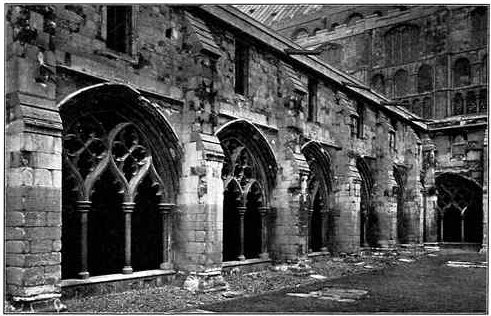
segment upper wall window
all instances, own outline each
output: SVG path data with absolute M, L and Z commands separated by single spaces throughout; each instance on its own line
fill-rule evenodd
M 419 68 L 418 75 L 418 93 L 421 93 L 433 90 L 433 74 L 432 67 L 428 65 L 423 65 Z
M 336 65 L 340 64 L 342 60 L 343 50 L 341 45 L 334 43 L 330 43 L 327 45 L 323 46 L 324 48 L 322 53 L 321 54 L 321 58 L 330 64 Z
M 486 45 L 487 29 L 487 9 L 483 6 L 484 7 L 479 7 L 473 10 L 470 15 L 471 20 L 472 32 L 471 31 L 472 42 L 476 45 Z
M 313 122 L 317 121 L 317 98 L 318 84 L 316 80 L 314 79 L 309 79 L 308 88 L 308 106 L 307 121 L 311 121 Z
M 456 87 L 470 85 L 471 83 L 471 69 L 470 64 L 468 59 L 464 58 L 460 58 L 455 62 L 453 72 L 453 78 L 454 86 Z
M 384 76 L 381 74 L 377 74 L 372 77 L 371 84 L 372 89 L 379 93 L 384 94 L 386 93 L 386 90 Z
M 249 47 L 244 43 L 236 40 L 235 51 L 235 92 L 242 95 L 246 95 L 248 92 L 248 79 L 249 73 L 248 75 L 249 59 Z
M 464 114 L 464 103 L 463 99 L 462 94 L 458 93 L 454 96 L 453 100 L 453 104 L 452 108 L 453 108 L 452 114 L 455 115 L 460 115 Z
M 106 13 L 106 47 L 115 51 L 128 54 L 132 53 L 132 6 L 107 6 Z
M 398 70 L 394 76 L 394 96 L 397 97 L 405 96 L 408 92 L 409 91 L 408 86 L 408 72 L 402 69 Z
M 386 33 L 384 38 L 386 57 L 387 64 L 391 65 L 414 60 L 418 58 L 419 51 L 419 29 L 417 26 L 409 25 L 404 25 L 400 26 L 397 26 L 393 28 Z
M 423 118 L 428 119 L 429 119 L 432 117 L 433 113 L 432 99 L 429 97 L 425 97 L 423 100 Z

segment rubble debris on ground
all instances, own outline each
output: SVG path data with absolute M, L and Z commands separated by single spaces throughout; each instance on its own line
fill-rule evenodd
M 409 253 L 402 254 L 398 249 L 386 249 L 364 250 L 356 254 L 345 254 L 341 257 L 335 257 L 327 256 L 306 258 L 298 262 L 282 263 L 274 265 L 264 270 L 245 273 L 242 269 L 235 267 L 228 272 L 222 274 L 223 280 L 219 278 L 207 279 L 192 275 L 188 275 L 172 284 L 166 284 L 160 287 L 128 292 L 109 294 L 97 297 L 90 297 L 72 300 L 67 302 L 69 312 L 103 312 L 108 310 L 128 313 L 137 312 L 142 313 L 155 311 L 178 312 L 199 309 L 200 306 L 239 297 L 244 297 L 284 289 L 298 288 L 305 285 L 337 278 L 346 275 L 365 273 L 395 265 L 401 264 L 400 258 L 415 260 L 422 256 L 423 252 L 418 249 L 405 248 Z M 222 291 L 202 291 L 208 287 L 210 282 L 216 282 L 210 285 L 221 285 L 222 281 L 229 286 Z M 339 299 L 352 299 L 344 296 Z

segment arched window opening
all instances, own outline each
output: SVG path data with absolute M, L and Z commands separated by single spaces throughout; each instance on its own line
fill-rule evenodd
M 487 113 L 487 92 L 485 89 L 481 89 L 479 92 L 479 112 L 484 114 Z
M 269 193 L 273 188 L 276 177 L 277 166 L 275 157 L 267 141 L 259 130 L 252 124 L 244 120 L 237 120 L 223 126 L 216 134 L 225 155 L 225 161 L 222 171 L 222 177 L 225 189 L 224 195 L 223 220 L 223 261 L 243 260 L 255 258 L 268 259 L 268 216 L 270 208 L 268 199 Z
M 385 80 L 383 75 L 381 74 L 377 74 L 372 77 L 371 84 L 372 89 L 381 94 L 385 94 L 386 93 Z
M 432 99 L 429 97 L 425 97 L 423 100 L 423 118 L 428 119 L 432 118 L 433 111 L 432 110 Z
M 464 114 L 464 107 L 462 94 L 458 93 L 454 95 L 453 102 L 453 115 L 460 115 Z
M 438 217 L 438 242 L 462 242 L 477 243 L 481 244 L 483 241 L 483 222 L 482 187 L 473 180 L 451 173 L 444 173 L 436 178 L 435 182 L 437 190 L 437 203 L 439 212 Z
M 394 96 L 397 97 L 401 97 L 407 95 L 409 91 L 408 78 L 408 74 L 406 70 L 400 69 L 395 73 L 394 78 Z
M 321 54 L 321 58 L 327 62 L 333 65 L 340 65 L 342 60 L 343 52 L 342 46 L 338 44 L 332 43 L 330 43 L 326 45 L 323 45 L 323 50 Z
M 386 33 L 384 37 L 384 41 L 386 54 L 386 60 L 388 65 L 392 65 L 404 62 L 412 61 L 418 58 L 420 50 L 419 49 L 419 28 L 414 25 L 401 25 L 393 28 Z
M 471 69 L 470 64 L 468 59 L 464 58 L 460 58 L 455 62 L 453 71 L 454 85 L 455 87 L 466 86 L 471 84 Z
M 422 93 L 430 91 L 434 90 L 433 89 L 433 74 L 432 67 L 428 65 L 423 65 L 419 68 L 418 75 L 418 81 L 417 85 L 418 93 Z
M 472 33 L 471 31 L 472 42 L 476 45 L 486 45 L 487 29 L 487 10 L 484 6 L 476 8 L 470 13 Z
M 352 26 L 353 25 L 358 21 L 364 18 L 363 17 L 361 14 L 357 13 L 353 13 L 347 18 L 346 23 L 348 26 Z
M 82 90 L 60 104 L 60 114 L 63 121 L 62 245 L 62 278 L 87 278 L 91 275 L 98 275 L 120 273 L 129 274 L 136 271 L 171 267 L 171 232 L 172 211 L 181 152 L 177 136 L 167 121 L 148 100 L 141 100 L 138 93 L 127 86 L 116 84 L 100 84 Z
M 417 115 L 421 117 L 422 115 L 422 109 L 421 104 L 419 99 L 415 99 L 413 102 L 412 107 L 412 112 Z
M 487 55 L 482 58 L 481 75 L 481 83 L 486 84 L 487 84 L 488 68 L 488 60 Z
M 473 114 L 477 113 L 477 109 L 476 96 L 474 92 L 473 91 L 469 91 L 467 94 L 466 99 L 466 114 Z

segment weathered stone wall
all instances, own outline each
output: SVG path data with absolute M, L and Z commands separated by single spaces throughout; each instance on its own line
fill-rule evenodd
M 331 160 L 321 161 L 332 176 L 329 195 L 329 252 L 356 252 L 360 246 L 360 197 L 361 177 L 355 160 L 363 157 L 370 161 L 370 171 L 377 186 L 373 197 L 379 243 L 385 247 L 393 237 L 395 210 L 393 164 L 404 165 L 407 171 L 404 211 L 411 222 L 410 241 L 418 240 L 420 193 L 414 190 L 419 172 L 421 155 L 415 130 L 404 121 L 391 115 L 383 108 L 351 90 L 290 61 L 288 57 L 204 14 L 199 9 L 160 5 L 132 5 L 132 47 L 129 53 L 119 53 L 106 48 L 104 22 L 105 7 L 100 5 L 55 5 L 48 8 L 42 6 L 23 11 L 17 6 L 9 7 L 10 19 L 7 28 L 7 112 L 6 169 L 7 176 L 6 245 L 7 292 L 18 299 L 30 300 L 43 295 L 57 296 L 60 292 L 61 264 L 61 232 L 62 126 L 57 106 L 76 92 L 104 82 L 117 83 L 138 91 L 138 98 L 153 105 L 179 138 L 178 148 L 182 149 L 177 187 L 169 190 L 176 193 L 172 227 L 171 260 L 175 269 L 199 272 L 221 269 L 223 232 L 223 182 L 224 150 L 217 135 L 231 122 L 240 119 L 253 131 L 247 141 L 260 147 L 256 152 L 269 152 L 270 165 L 258 158 L 266 171 L 269 212 L 267 216 L 270 257 L 275 260 L 296 260 L 306 252 L 305 202 L 308 194 L 302 186 L 302 176 L 310 173 L 301 147 L 314 140 Z M 235 67 L 235 41 L 240 39 L 249 46 L 248 94 L 242 95 L 234 93 Z M 317 105 L 312 121 L 308 121 L 308 79 L 318 80 Z M 36 36 L 30 34 L 23 23 L 18 24 L 19 15 L 38 31 Z M 353 118 L 360 118 L 362 133 L 352 133 Z M 390 124 L 395 125 L 395 148 L 389 147 Z M 18 37 L 19 29 L 26 33 L 34 38 Z M 362 119 L 357 111 L 358 104 L 362 109 Z M 57 25 L 51 32 L 49 21 Z M 302 101 L 293 99 L 303 93 Z

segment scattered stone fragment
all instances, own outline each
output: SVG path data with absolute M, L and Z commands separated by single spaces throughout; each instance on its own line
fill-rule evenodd
M 364 268 L 367 269 L 374 269 L 375 267 L 371 265 L 365 265 Z
M 285 295 L 306 298 L 313 298 L 327 300 L 331 300 L 339 302 L 354 302 L 367 294 L 369 292 L 364 290 L 346 289 L 325 288 L 319 291 L 315 291 L 308 293 L 288 293 Z
M 310 277 L 315 279 L 322 280 L 327 279 L 327 277 L 322 275 L 316 274 L 311 274 Z
M 227 292 L 223 292 L 222 295 L 223 296 L 227 298 L 231 298 L 239 296 L 243 294 L 243 292 L 235 291 L 225 291 Z
M 447 266 L 452 267 L 474 268 L 486 268 L 487 266 L 486 262 L 468 262 L 452 261 L 448 261 L 446 264 Z
M 404 258 L 399 258 L 398 261 L 409 263 L 411 263 L 415 261 L 416 260 Z

